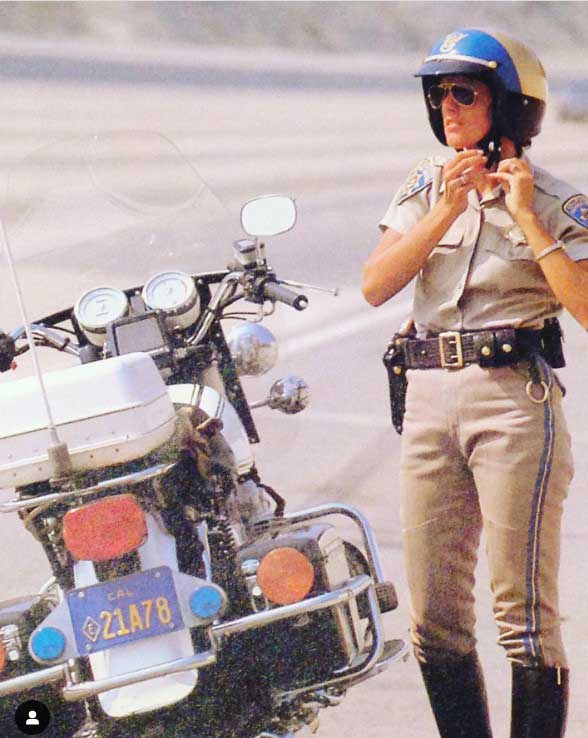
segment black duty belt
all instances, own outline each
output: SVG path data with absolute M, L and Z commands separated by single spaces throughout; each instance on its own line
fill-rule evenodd
M 483 367 L 498 367 L 512 365 L 523 359 L 530 359 L 529 370 L 532 383 L 541 383 L 537 368 L 536 357 L 540 354 L 554 369 L 566 366 L 562 348 L 562 332 L 557 318 L 548 318 L 541 330 L 508 328 L 474 331 L 447 331 L 421 339 L 400 333 L 394 335 L 383 356 L 383 361 L 387 370 L 390 394 L 392 421 L 398 433 L 402 432 L 407 384 L 406 369 L 429 369 L 436 368 L 457 369 L 476 363 Z
M 420 369 L 437 368 L 457 369 L 473 363 L 486 367 L 495 367 L 512 365 L 531 355 L 544 353 L 543 334 L 542 330 L 504 328 L 498 328 L 493 330 L 473 331 L 446 331 L 425 339 L 414 338 L 398 339 L 397 348 L 403 359 L 400 363 L 406 368 Z

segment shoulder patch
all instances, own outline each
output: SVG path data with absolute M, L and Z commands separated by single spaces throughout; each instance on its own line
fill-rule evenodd
M 581 194 L 576 194 L 565 201 L 562 206 L 563 211 L 570 217 L 582 226 L 588 229 L 588 196 Z
M 398 195 L 396 205 L 401 203 L 426 187 L 431 183 L 433 178 L 432 173 L 432 168 L 430 160 L 426 159 L 411 171 L 407 178 Z

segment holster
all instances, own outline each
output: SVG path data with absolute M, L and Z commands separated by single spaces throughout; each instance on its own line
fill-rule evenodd
M 544 324 L 541 330 L 542 350 L 542 355 L 551 366 L 554 369 L 565 367 L 566 364 L 563 352 L 563 333 L 559 322 L 557 318 L 550 318 L 545 320 Z
M 383 356 L 383 363 L 386 368 L 388 376 L 391 416 L 392 423 L 398 434 L 402 434 L 404 417 L 406 406 L 405 402 L 407 389 L 407 382 L 405 360 L 405 355 L 402 348 L 403 344 L 407 339 L 405 334 L 396 333 L 392 338 Z

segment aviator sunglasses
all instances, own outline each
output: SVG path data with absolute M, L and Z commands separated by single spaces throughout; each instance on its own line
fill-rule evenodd
M 440 109 L 443 101 L 449 92 L 455 101 L 460 105 L 465 106 L 469 106 L 473 105 L 477 97 L 478 93 L 473 87 L 463 83 L 447 82 L 442 82 L 430 87 L 427 92 L 427 97 L 430 104 L 433 109 Z

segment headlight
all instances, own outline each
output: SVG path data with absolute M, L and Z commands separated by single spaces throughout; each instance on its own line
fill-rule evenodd
M 166 323 L 170 329 L 177 328 L 187 328 L 197 320 L 200 309 L 198 292 L 191 276 L 185 273 L 177 271 L 169 271 L 157 274 L 148 280 L 142 291 L 142 297 L 147 307 L 153 310 L 160 310 L 164 312 L 166 317 Z
M 106 339 L 106 329 L 108 324 L 123 317 L 127 314 L 129 306 L 128 300 L 124 292 L 116 288 L 110 287 L 99 287 L 88 291 L 79 298 L 74 308 L 74 314 L 78 323 L 90 342 L 97 346 L 103 346 Z
M 275 338 L 269 330 L 257 323 L 245 322 L 232 330 L 227 339 L 229 349 L 239 375 L 244 376 L 258 376 L 267 372 L 275 365 L 278 355 L 278 346 Z

